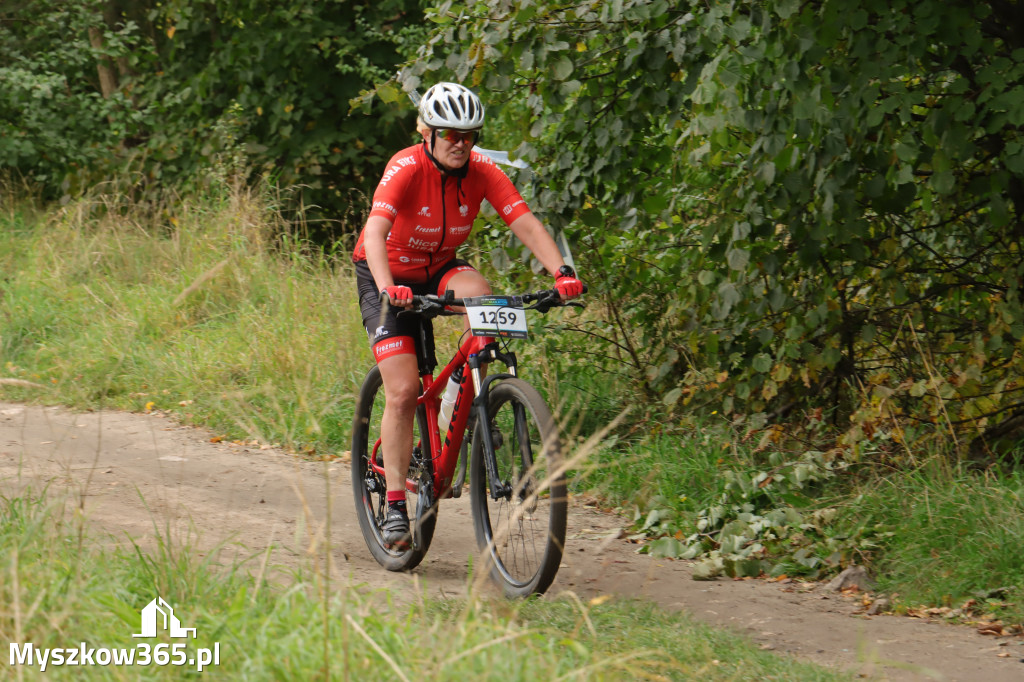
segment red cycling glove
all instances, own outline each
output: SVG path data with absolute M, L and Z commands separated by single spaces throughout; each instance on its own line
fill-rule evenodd
M 413 293 L 410 287 L 402 285 L 394 285 L 384 288 L 381 292 L 381 297 L 387 297 L 390 304 L 402 306 L 411 305 Z
M 558 292 L 561 299 L 566 300 L 574 298 L 582 295 L 584 288 L 583 283 L 577 278 L 574 269 L 567 265 L 563 265 L 558 271 L 555 281 L 555 288 Z

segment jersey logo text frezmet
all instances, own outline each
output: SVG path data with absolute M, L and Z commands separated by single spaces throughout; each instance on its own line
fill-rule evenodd
M 396 216 L 398 214 L 398 210 L 393 206 L 389 203 L 384 201 L 374 201 L 372 205 L 372 209 L 380 209 L 389 212 L 392 216 Z
M 415 353 L 415 346 L 412 337 L 403 336 L 380 342 L 374 345 L 373 350 L 375 358 L 378 363 L 385 358 L 405 353 Z

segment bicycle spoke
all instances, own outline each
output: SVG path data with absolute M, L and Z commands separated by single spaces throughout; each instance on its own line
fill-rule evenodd
M 374 461 L 382 461 L 381 450 L 380 427 L 385 401 L 379 370 L 375 367 L 368 374 L 361 389 L 353 423 L 352 478 L 357 515 L 363 536 L 371 553 L 382 566 L 393 571 L 410 570 L 421 562 L 431 542 L 436 522 L 436 508 L 423 519 L 415 519 L 414 542 L 412 548 L 401 550 L 389 549 L 384 540 L 381 528 L 386 519 L 388 509 L 385 476 L 373 469 Z M 417 440 L 420 447 L 425 440 L 426 422 L 422 409 L 417 413 L 416 428 L 421 435 Z M 429 463 L 421 455 L 416 457 L 416 470 L 423 470 L 425 476 L 431 476 Z

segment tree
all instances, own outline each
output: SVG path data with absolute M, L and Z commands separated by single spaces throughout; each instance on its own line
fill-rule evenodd
M 133 27 L 125 26 L 119 31 L 108 31 L 103 24 L 98 2 L 75 1 L 47 7 L 34 3 L 0 10 L 0 168 L 13 169 L 44 188 L 49 196 L 59 196 L 68 177 L 82 169 L 102 163 L 126 136 L 130 120 L 126 113 L 131 107 L 125 94 L 112 88 L 113 71 L 106 60 L 124 57 L 131 46 Z
M 442 3 L 430 16 L 439 28 L 402 77 L 407 89 L 427 78 L 451 77 L 486 90 L 491 111 L 525 140 L 517 149 L 549 184 L 537 202 L 549 210 L 549 220 L 568 225 L 592 271 L 612 274 L 598 283 L 608 301 L 608 339 L 670 406 L 706 404 L 758 427 L 769 421 L 826 409 L 847 434 L 840 444 L 851 454 L 883 432 L 898 442 L 938 434 L 983 450 L 978 434 L 998 435 L 1024 418 L 1024 309 L 1020 300 L 1024 140 L 1024 27 L 1015 3 L 881 2 L 828 0 L 670 4 L 661 0 L 628 0 L 612 3 Z
M 348 101 L 370 83 L 389 77 L 420 39 L 422 11 L 417 3 L 392 0 L 374 3 L 302 0 L 283 4 L 238 0 L 220 2 L 77 0 L 70 2 L 39 2 L 0 14 L 0 80 L 5 86 L 1 98 L 0 163 L 40 182 L 50 198 L 77 191 L 131 168 L 135 192 L 199 182 L 204 170 L 234 159 L 255 175 L 265 175 L 281 186 L 301 188 L 302 202 L 322 207 L 322 215 L 333 217 L 350 209 L 352 190 L 369 190 L 391 151 L 407 142 L 413 126 L 409 113 L 383 109 L 373 118 L 349 117 Z

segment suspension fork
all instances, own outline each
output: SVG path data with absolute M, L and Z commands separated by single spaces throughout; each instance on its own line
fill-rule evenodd
M 494 441 L 490 426 L 489 399 L 490 384 L 494 381 L 515 377 L 517 373 L 517 361 L 514 353 L 502 353 L 494 346 L 489 346 L 479 353 L 472 355 L 467 359 L 476 394 L 472 406 L 483 450 L 484 464 L 490 486 L 492 499 L 496 500 L 510 497 L 512 490 L 512 484 L 499 480 Z M 496 359 L 501 361 L 509 367 L 506 373 L 488 375 L 484 379 L 481 366 Z

